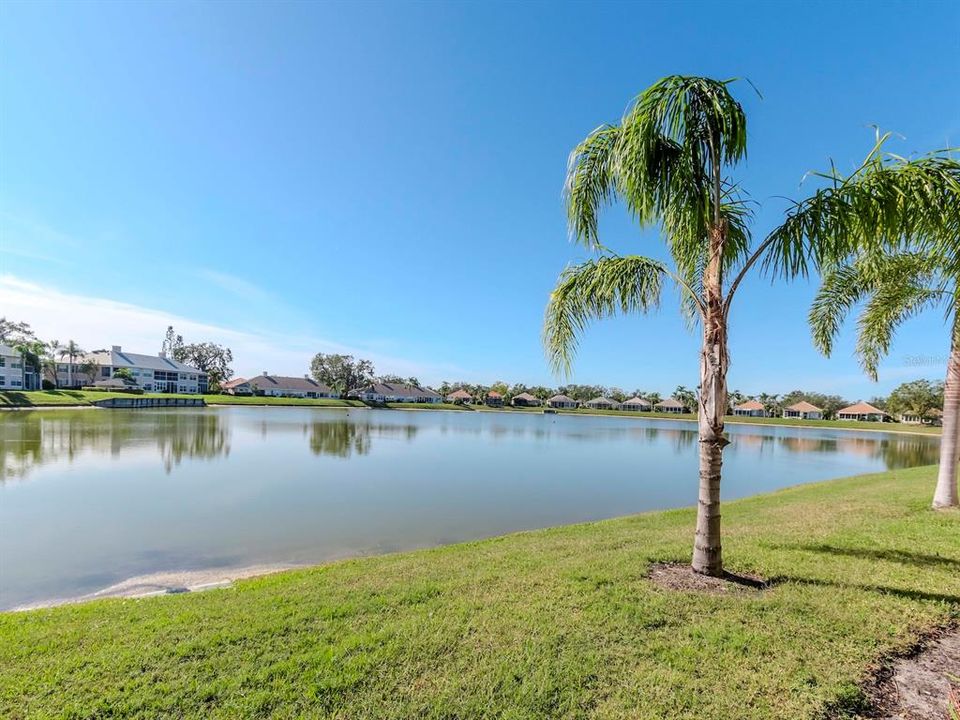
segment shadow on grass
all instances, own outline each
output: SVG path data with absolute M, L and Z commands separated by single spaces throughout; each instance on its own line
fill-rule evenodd
M 960 595 L 901 588 L 879 585 L 873 585 L 841 582 L 812 578 L 801 578 L 781 575 L 770 579 L 769 584 L 773 587 L 787 583 L 822 588 L 853 589 L 854 590 L 884 594 L 911 600 L 943 602 L 955 605 L 960 605 Z
M 960 569 L 960 560 L 944 556 L 919 553 L 896 549 L 852 548 L 838 547 L 826 544 L 767 544 L 769 548 L 783 550 L 797 550 L 814 553 L 827 554 L 842 557 L 849 557 L 867 560 L 891 562 L 919 567 L 940 567 Z

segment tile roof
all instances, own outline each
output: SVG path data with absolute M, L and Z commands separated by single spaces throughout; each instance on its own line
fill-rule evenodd
M 822 412 L 821 408 L 817 407 L 810 403 L 805 401 L 801 401 L 785 408 L 785 410 L 799 412 Z
M 523 392 L 515 396 L 514 399 L 522 399 L 526 401 L 532 401 L 539 402 L 539 399 L 527 392 Z
M 547 402 L 557 402 L 576 403 L 576 401 L 570 397 L 566 395 L 562 394 L 558 394 L 549 398 Z
M 628 400 L 623 403 L 625 405 L 637 405 L 649 407 L 652 407 L 652 404 L 647 400 L 638 396 L 637 396 Z
M 456 400 L 459 399 L 466 399 L 468 400 L 472 398 L 471 394 L 463 389 L 460 388 L 448 394 L 447 398 Z
M 249 382 L 249 381 L 242 377 L 238 377 L 221 383 L 221 388 L 226 390 L 227 389 L 231 389 Z
M 867 403 L 861 401 L 838 411 L 837 414 L 853 414 L 857 415 L 876 414 L 886 415 L 887 413 Z
M 174 372 L 202 373 L 202 371 L 196 368 L 168 357 L 162 357 L 158 355 L 148 355 L 123 351 L 118 349 L 94 352 L 86 355 L 78 362 L 94 362 L 100 365 L 108 365 L 114 367 L 121 367 L 136 368 Z
M 755 400 L 750 400 L 736 406 L 735 409 L 738 410 L 752 411 L 759 410 L 764 410 L 764 405 L 759 402 Z
M 616 405 L 616 402 L 608 398 L 600 396 L 602 397 L 597 397 L 591 400 L 586 403 L 587 405 L 596 404 L 603 404 Z
M 674 398 L 667 398 L 657 403 L 655 407 L 672 408 L 684 408 L 685 406 L 680 402 Z

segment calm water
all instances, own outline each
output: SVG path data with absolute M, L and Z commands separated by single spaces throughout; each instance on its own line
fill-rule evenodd
M 692 504 L 696 496 L 696 436 L 694 424 L 611 417 L 575 417 L 554 415 L 236 407 L 147 411 L 87 410 L 0 413 L 0 608 L 92 592 L 134 576 L 160 571 L 280 563 L 313 563 L 337 557 L 427 546 L 520 530 Z M 732 425 L 725 458 L 724 497 L 730 499 L 793 484 L 853 474 L 936 462 L 937 439 L 861 432 Z

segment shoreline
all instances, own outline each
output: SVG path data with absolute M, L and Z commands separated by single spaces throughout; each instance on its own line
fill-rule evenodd
M 306 408 L 330 410 L 378 410 L 427 412 L 478 412 L 491 413 L 542 414 L 541 410 L 522 410 L 490 408 L 481 406 L 471 406 L 469 410 L 460 410 L 448 407 L 432 407 L 426 402 L 423 407 L 377 407 L 366 405 L 333 405 L 298 403 L 207 402 L 206 407 Z M 895 428 L 888 429 L 856 427 L 856 420 L 847 423 L 834 425 L 812 425 L 804 423 L 780 423 L 743 421 L 732 416 L 723 423 L 729 425 L 782 428 L 820 429 L 856 432 L 868 432 L 940 438 L 942 433 Z M 697 423 L 696 416 L 687 417 L 664 413 L 660 416 L 650 414 L 586 412 L 558 410 L 556 414 L 571 417 L 606 417 L 686 423 Z M 0 412 L 8 411 L 15 412 L 39 410 L 68 410 L 89 409 L 98 410 L 107 409 L 88 404 L 64 404 L 60 405 L 22 405 L 0 406 Z

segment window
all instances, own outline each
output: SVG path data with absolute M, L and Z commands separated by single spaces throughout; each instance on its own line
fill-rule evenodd
M 0 367 L 4 367 L 5 365 L 5 358 L 1 356 L 0 357 Z
M 22 363 L 16 361 L 11 364 L 11 368 L 18 369 L 22 368 Z
M 21 381 L 15 379 L 11 381 L 11 386 L 18 387 L 22 386 L 21 385 Z
M 101 368 L 101 377 L 106 378 L 110 378 L 111 376 L 111 368 L 106 366 Z

